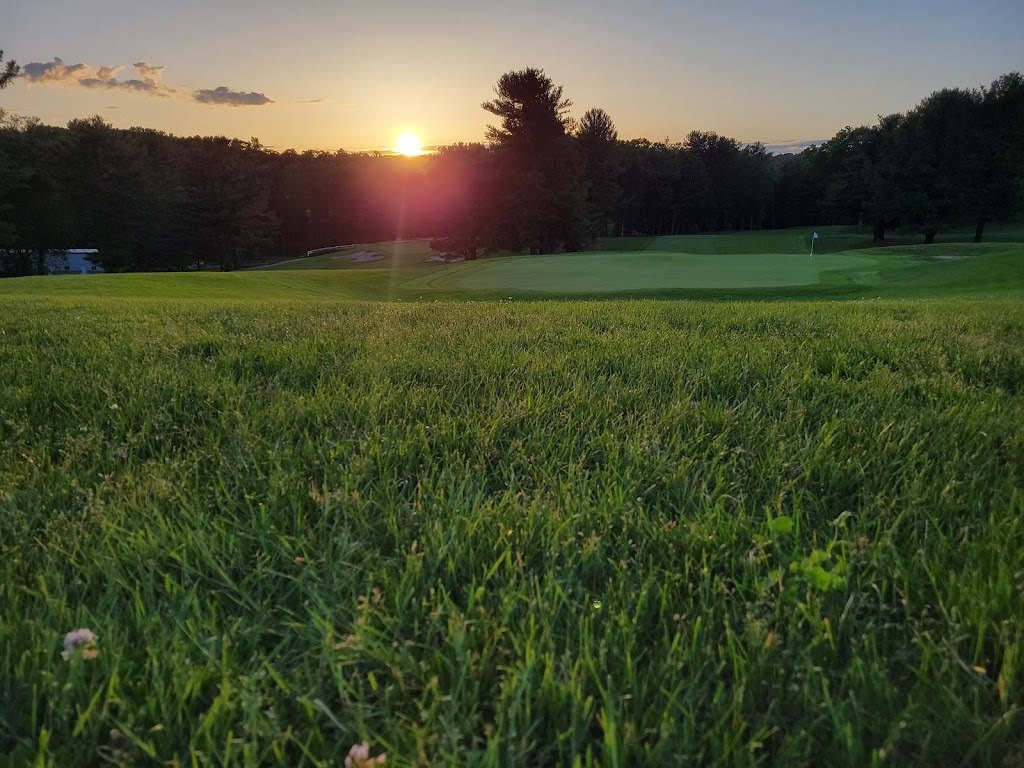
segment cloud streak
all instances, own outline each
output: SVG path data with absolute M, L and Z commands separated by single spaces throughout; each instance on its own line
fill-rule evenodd
M 813 139 L 809 140 L 783 140 L 774 142 L 764 141 L 766 148 L 770 154 L 798 154 L 804 150 L 812 146 L 819 146 L 824 143 L 828 139 Z
M 146 61 L 138 61 L 131 64 L 138 76 L 128 79 L 118 79 L 118 74 L 124 69 L 123 65 L 95 67 L 84 63 L 67 65 L 59 56 L 51 62 L 32 62 L 22 68 L 23 76 L 31 83 L 68 86 L 95 89 L 128 91 L 161 97 L 178 96 L 203 104 L 234 106 L 263 106 L 274 102 L 262 93 L 235 91 L 225 86 L 209 89 L 188 90 L 168 85 L 161 82 L 166 67 L 151 64 Z

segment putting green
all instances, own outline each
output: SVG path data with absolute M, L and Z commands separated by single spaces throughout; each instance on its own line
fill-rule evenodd
M 517 290 L 559 293 L 574 292 L 602 292 L 678 288 L 683 289 L 776 287 L 809 285 L 819 282 L 821 273 L 833 270 L 867 269 L 876 266 L 873 260 L 846 254 L 829 254 L 815 256 L 812 263 L 804 254 L 738 254 L 725 257 L 716 255 L 658 251 L 629 252 L 606 252 L 514 257 L 465 263 L 415 278 L 403 284 L 408 289 L 443 287 L 450 290 Z
M 401 252 L 393 242 L 353 247 L 385 254 L 385 259 L 360 264 L 328 255 L 331 268 L 324 268 L 321 256 L 285 263 L 275 269 L 221 273 L 104 274 L 84 276 L 28 277 L 0 280 L 0 298 L 20 296 L 119 298 L 320 299 L 404 301 L 451 299 L 558 298 L 644 296 L 687 298 L 779 299 L 784 298 L 859 299 L 1024 294 L 1024 243 L 1005 241 L 978 244 L 961 242 L 834 251 L 826 249 L 843 245 L 835 235 L 827 232 L 827 241 L 810 263 L 800 241 L 788 231 L 769 236 L 762 233 L 608 240 L 599 245 L 609 250 L 563 255 L 490 257 L 469 263 L 441 264 L 429 260 L 429 245 L 422 241 L 401 244 Z

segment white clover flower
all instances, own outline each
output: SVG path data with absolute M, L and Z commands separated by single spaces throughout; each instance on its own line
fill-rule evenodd
M 371 758 L 369 755 L 369 744 L 364 742 L 359 744 L 352 746 L 348 755 L 345 760 L 344 764 L 345 768 L 370 768 L 376 765 L 383 765 L 386 761 L 386 752 Z
M 89 628 L 80 628 L 67 633 L 64 638 L 64 648 L 62 655 L 64 659 L 68 660 L 77 655 L 86 660 L 94 659 L 100 654 L 97 645 L 98 638 Z

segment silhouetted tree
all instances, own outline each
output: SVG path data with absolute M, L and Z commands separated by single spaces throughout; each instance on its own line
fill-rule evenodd
M 817 148 L 811 147 L 798 154 L 777 155 L 772 158 L 776 169 L 771 208 L 769 226 L 779 228 L 817 224 L 820 220 L 818 203 L 823 191 L 822 180 L 809 167 Z
M 672 151 L 672 222 L 669 234 L 683 234 L 700 230 L 700 214 L 704 208 L 710 185 L 707 169 L 695 153 L 681 146 L 673 146 Z
M 745 146 L 740 153 L 739 184 L 738 203 L 739 227 L 749 229 L 761 228 L 767 219 L 772 201 L 772 192 L 777 179 L 777 169 L 764 145 L 758 142 Z
M 878 125 L 872 127 L 844 128 L 833 138 L 823 144 L 812 156 L 815 169 L 826 181 L 822 206 L 834 222 L 864 221 L 871 224 L 875 242 L 883 242 L 888 229 L 898 224 L 901 207 L 901 186 L 897 183 L 898 173 L 896 132 L 903 118 L 900 114 L 880 118 Z
M 735 139 L 720 136 L 713 132 L 692 131 L 687 137 L 685 146 L 703 164 L 708 182 L 708 192 L 705 199 L 703 229 L 708 230 L 731 229 L 741 226 L 740 199 L 743 182 L 743 162 L 740 145 Z
M 270 181 L 261 147 L 257 141 L 245 142 L 220 138 L 195 138 L 188 141 L 188 164 L 185 169 L 185 182 L 189 204 L 185 212 L 192 224 L 191 231 L 185 235 L 183 246 L 198 258 L 219 263 L 224 270 L 236 270 L 248 259 L 256 258 L 272 241 L 277 220 L 269 208 Z
M 74 182 L 68 186 L 67 194 L 76 214 L 76 232 L 80 242 L 99 249 L 99 257 L 105 269 L 112 271 L 148 269 L 152 252 L 146 230 L 157 223 L 154 219 L 154 190 L 151 181 L 151 164 L 131 133 L 116 130 L 99 116 L 71 121 L 68 125 L 68 170 Z
M 14 60 L 9 60 L 5 63 L 3 59 L 4 52 L 0 48 L 0 90 L 4 89 L 20 72 L 20 68 Z
M 584 193 L 577 159 L 569 137 L 572 122 L 567 114 L 572 102 L 563 97 L 562 86 L 556 86 L 540 69 L 530 68 L 503 74 L 495 87 L 496 98 L 480 106 L 500 119 L 499 126 L 488 126 L 486 136 L 494 148 L 501 181 L 500 202 L 497 208 L 489 246 L 516 250 L 528 247 L 531 253 L 550 253 L 561 244 L 568 250 L 576 250 L 585 239 Z
M 619 224 L 619 235 L 652 234 L 662 234 L 663 223 L 671 218 L 673 172 L 670 166 L 671 150 L 664 144 L 653 143 L 645 139 L 635 139 L 619 144 L 620 166 L 619 185 L 622 191 Z
M 898 183 L 902 189 L 900 218 L 905 226 L 916 228 L 925 234 L 925 243 L 932 243 L 938 231 L 951 227 L 964 217 L 974 193 L 980 172 L 978 138 L 981 96 L 977 90 L 944 89 L 929 96 L 907 115 L 897 128 L 894 149 Z
M 600 109 L 591 109 L 584 114 L 579 123 L 576 134 L 578 150 L 582 166 L 583 181 L 586 189 L 585 206 L 586 221 L 584 226 L 588 241 L 608 234 L 608 227 L 617 217 L 621 203 L 622 191 L 618 182 L 621 160 L 615 125 L 608 113 Z
M 431 181 L 432 193 L 441 204 L 438 221 L 438 231 L 446 233 L 431 240 L 431 248 L 447 258 L 474 260 L 491 239 L 490 224 L 494 217 L 497 198 L 497 179 L 493 153 L 486 146 L 479 144 L 459 144 L 442 148 L 434 159 L 434 170 Z
M 978 175 L 969 210 L 976 226 L 974 242 L 981 242 L 987 222 L 994 220 L 1012 218 L 1024 208 L 1024 191 L 1021 186 L 1024 181 L 1024 77 L 1017 71 L 997 78 L 983 93 L 976 146 Z
M 66 130 L 43 125 L 36 119 L 5 116 L 0 127 L 0 156 L 6 183 L 0 187 L 0 208 L 10 223 L 3 235 L 7 242 L 0 270 L 8 275 L 46 274 L 46 256 L 73 247 L 75 221 L 67 192 L 70 179 L 67 174 L 69 144 Z

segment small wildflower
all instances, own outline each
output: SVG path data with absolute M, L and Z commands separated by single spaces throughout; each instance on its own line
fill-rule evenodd
M 111 405 L 110 404 L 109 409 L 113 411 L 119 410 L 119 405 L 115 403 Z
M 78 656 L 87 661 L 95 658 L 100 654 L 97 645 L 98 637 L 89 628 L 81 628 L 67 633 L 64 638 L 64 648 L 62 655 L 65 660 L 69 660 L 73 656 Z
M 371 768 L 371 766 L 382 765 L 386 762 L 386 752 L 372 758 L 369 755 L 369 744 L 366 742 L 352 746 L 344 764 L 345 768 Z

